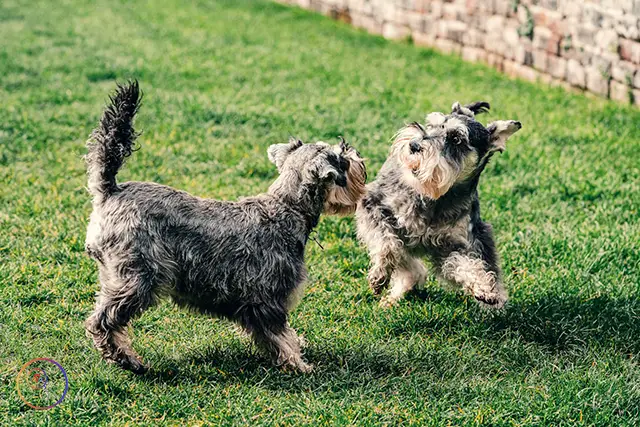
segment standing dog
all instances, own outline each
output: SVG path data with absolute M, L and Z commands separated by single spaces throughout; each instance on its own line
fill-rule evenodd
M 237 322 L 250 333 L 258 346 L 266 350 L 277 363 L 306 373 L 312 368 L 302 359 L 298 336 L 288 323 L 288 314 L 302 295 L 306 272 L 304 261 L 305 245 L 322 212 L 337 213 L 352 212 L 364 192 L 365 174 L 364 163 L 357 152 L 342 141 L 338 146 L 331 146 L 325 143 L 305 144 L 297 140 L 269 146 L 268 157 L 277 166 L 279 176 L 266 193 L 232 202 L 198 198 L 185 192 L 151 182 L 135 182 L 117 183 L 115 178 L 126 157 L 130 155 L 136 135 L 132 123 L 141 101 L 137 81 L 119 87 L 87 145 L 88 186 L 93 198 L 93 209 L 87 231 L 86 250 L 98 262 L 101 287 L 95 309 L 86 322 L 87 331 L 104 358 L 136 373 L 144 373 L 147 369 L 132 347 L 126 329 L 130 320 L 151 306 L 162 296 L 169 296 L 179 305 Z
M 490 225 L 481 220 L 477 187 L 481 173 L 494 153 L 505 149 L 505 141 L 522 126 L 518 121 L 496 121 L 485 127 L 475 120 L 475 115 L 489 110 L 489 103 L 479 102 L 464 107 L 457 103 L 453 105 L 451 114 L 432 113 L 427 116 L 425 125 L 413 123 L 400 130 L 395 137 L 390 156 L 383 166 L 376 180 L 367 186 L 365 197 L 359 202 L 356 213 L 359 239 L 368 246 L 371 262 L 368 280 L 374 293 L 379 294 L 391 282 L 390 293 L 380 301 L 382 306 L 394 305 L 409 290 L 425 281 L 427 270 L 419 257 L 426 256 L 431 260 L 439 276 L 457 285 L 484 305 L 500 309 L 508 299 L 501 280 L 497 255 Z

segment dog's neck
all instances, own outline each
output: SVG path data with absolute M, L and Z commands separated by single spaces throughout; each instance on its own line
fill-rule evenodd
M 321 214 L 324 208 L 325 200 L 327 196 L 328 188 L 326 184 L 304 179 L 302 175 L 296 171 L 285 171 L 272 184 L 269 188 L 268 193 L 283 201 L 287 206 L 299 213 L 304 217 L 309 234 L 318 223 Z

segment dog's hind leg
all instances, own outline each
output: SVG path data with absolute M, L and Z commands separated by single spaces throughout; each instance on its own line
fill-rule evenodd
M 284 309 L 268 305 L 254 305 L 243 308 L 240 320 L 245 329 L 250 332 L 257 346 L 264 350 L 269 354 L 276 365 L 306 373 L 312 371 L 312 365 L 307 364 L 302 357 L 300 343 L 300 339 L 294 330 L 289 325 L 287 321 L 287 313 Z
M 416 258 L 408 256 L 401 266 L 394 271 L 391 278 L 391 288 L 388 295 L 381 299 L 380 304 L 381 307 L 391 307 L 404 297 L 405 293 L 413 289 L 416 285 L 420 285 L 424 283 L 426 279 L 428 271 L 423 262 Z
M 90 315 L 85 324 L 87 335 L 92 338 L 96 347 L 101 353 L 104 359 L 132 372 L 142 374 L 148 369 L 132 347 L 126 328 L 130 320 L 141 313 L 155 302 L 151 284 L 144 274 L 128 274 L 126 279 L 116 277 L 114 273 L 106 271 L 106 268 L 101 266 L 100 271 L 101 290 L 98 295 L 95 311 Z

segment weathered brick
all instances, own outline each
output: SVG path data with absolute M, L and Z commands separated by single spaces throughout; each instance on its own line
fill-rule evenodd
M 539 74 L 540 75 L 537 71 L 530 67 L 524 65 L 518 64 L 516 66 L 516 70 L 518 77 L 519 77 L 532 82 L 536 82 L 539 78 Z
M 455 20 L 461 20 L 465 19 L 466 13 L 466 8 L 464 4 L 452 3 L 444 3 L 442 11 L 444 19 Z
M 618 51 L 618 35 L 614 29 L 602 29 L 597 32 L 595 36 L 595 40 L 596 46 L 604 52 L 609 52 L 614 53 Z
M 518 45 L 520 41 L 520 36 L 519 36 L 517 28 L 514 26 L 510 27 L 508 27 L 503 29 L 502 35 L 504 40 L 509 46 L 513 47 Z
M 375 34 L 382 34 L 382 24 L 370 16 L 358 14 L 352 14 L 352 23 L 355 27 L 364 29 L 370 33 Z
M 533 59 L 532 64 L 534 68 L 540 71 L 546 72 L 548 66 L 547 65 L 549 55 L 546 51 L 538 50 L 533 50 L 532 55 Z
M 533 44 L 534 48 L 547 51 L 552 54 L 557 55 L 559 51 L 560 41 L 560 37 L 552 32 L 549 28 L 543 27 L 539 27 L 534 30 Z
M 531 43 L 522 43 L 514 48 L 515 52 L 514 58 L 515 62 L 529 66 L 532 66 L 533 62 L 533 57 Z
M 430 4 L 431 12 L 432 17 L 437 18 L 441 18 L 443 13 L 443 2 L 441 1 L 435 1 Z
M 492 53 L 488 53 L 486 59 L 486 63 L 490 66 L 497 69 L 499 71 L 504 71 L 504 65 L 503 67 L 504 58 L 501 56 L 497 54 Z
M 402 25 L 391 22 L 385 22 L 382 27 L 382 34 L 384 38 L 395 40 L 401 40 L 406 38 L 412 33 L 409 27 L 405 25 Z
M 506 16 L 509 14 L 513 7 L 513 0 L 493 0 L 492 4 L 493 6 L 493 12 L 498 15 Z
M 448 39 L 456 42 L 457 43 L 463 43 L 463 35 L 467 29 L 467 25 L 460 21 L 446 21 L 444 20 L 439 22 L 438 37 Z
M 484 47 L 484 40 L 485 38 L 484 33 L 475 29 L 471 28 L 464 32 L 462 38 L 462 43 L 467 46 L 474 47 Z
M 445 53 L 457 54 L 461 54 L 461 45 L 452 41 L 444 39 L 438 38 L 435 41 L 435 47 L 439 50 Z
M 511 77 L 516 77 L 517 75 L 517 70 L 516 68 L 518 64 L 516 62 L 506 59 L 503 62 L 503 69 L 505 74 Z
M 576 60 L 570 59 L 567 64 L 567 80 L 573 85 L 582 88 L 584 88 L 586 84 L 586 76 L 584 67 Z
M 467 47 L 462 47 L 461 55 L 464 60 L 472 62 L 486 61 L 487 53 L 483 49 L 472 47 Z
M 547 72 L 555 78 L 564 80 L 566 78 L 567 70 L 567 60 L 563 58 L 554 56 L 550 54 L 547 60 Z
M 492 16 L 486 20 L 486 30 L 488 34 L 500 34 L 504 28 L 505 18 L 501 16 Z
M 608 75 L 603 74 L 601 71 L 594 67 L 589 67 L 586 71 L 586 86 L 588 90 L 599 95 L 603 96 L 608 97 L 609 91 L 609 79 Z
M 610 98 L 614 100 L 629 103 L 630 99 L 631 88 L 625 84 L 614 80 L 610 81 Z
M 630 92 L 632 93 L 633 104 L 637 106 L 640 106 L 640 89 L 634 89 Z
M 556 25 L 562 20 L 562 14 L 556 11 L 550 10 L 541 6 L 531 5 L 529 9 L 533 17 L 534 21 L 536 27 L 540 26 L 541 27 L 551 28 L 551 26 Z
M 625 83 L 628 81 L 632 81 L 637 70 L 639 67 L 630 62 L 624 61 L 616 61 L 612 63 L 610 74 L 612 78 L 617 81 Z
M 436 36 L 433 34 L 422 33 L 416 32 L 412 32 L 412 38 L 415 45 L 429 47 L 433 47 L 435 44 Z
M 586 47 L 595 45 L 595 35 L 598 30 L 598 28 L 590 24 L 576 25 L 572 30 L 572 38 L 574 42 L 576 47 Z
M 640 42 L 638 42 L 626 39 L 619 39 L 619 49 L 620 57 L 624 60 L 632 62 L 636 64 L 640 64 Z
M 636 40 L 640 39 L 640 12 L 638 15 L 628 14 L 617 17 L 616 21 L 614 26 L 615 30 L 621 37 L 629 39 Z
M 593 68 L 597 69 L 601 74 L 609 76 L 611 75 L 611 69 L 612 61 L 611 57 L 610 57 L 605 54 L 601 55 L 598 55 L 591 57 L 590 64 Z

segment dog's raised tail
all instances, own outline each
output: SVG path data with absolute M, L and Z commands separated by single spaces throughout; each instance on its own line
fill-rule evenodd
M 135 139 L 138 135 L 133 128 L 133 121 L 140 105 L 142 96 L 137 79 L 122 85 L 118 84 L 115 94 L 110 96 L 110 100 L 104 111 L 98 127 L 92 133 L 87 144 L 88 153 L 85 158 L 87 163 L 88 181 L 88 189 L 94 197 L 94 202 L 99 202 L 110 196 L 113 192 L 117 191 L 116 175 L 127 157 L 131 155 Z

